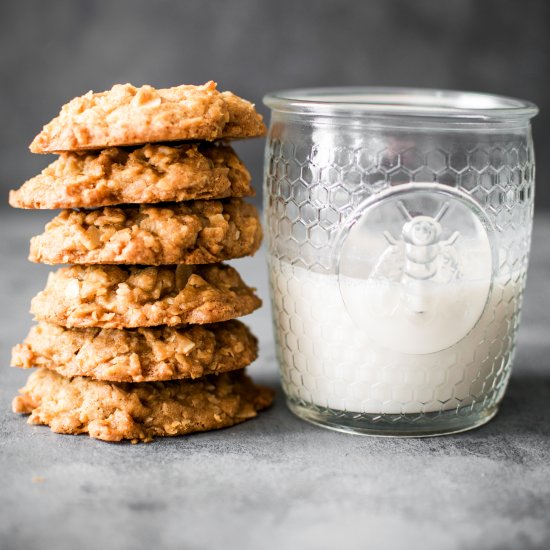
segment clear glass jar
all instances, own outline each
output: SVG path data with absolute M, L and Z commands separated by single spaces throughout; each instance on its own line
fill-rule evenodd
M 376 435 L 418 436 L 451 433 L 474 428 L 493 418 L 505 390 L 512 362 L 529 254 L 533 212 L 534 162 L 529 120 L 538 112 L 534 104 L 509 98 L 470 93 L 407 89 L 345 88 L 284 91 L 268 95 L 263 101 L 273 110 L 266 149 L 264 194 L 273 316 L 282 383 L 290 409 L 301 418 L 323 426 L 349 432 Z

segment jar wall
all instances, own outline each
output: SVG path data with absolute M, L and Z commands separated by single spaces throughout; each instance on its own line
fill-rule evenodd
M 342 429 L 347 424 L 352 431 L 361 431 L 362 423 L 391 432 L 402 419 L 413 433 L 462 429 L 460 415 L 481 418 L 496 407 L 503 394 L 510 373 L 529 253 L 534 195 L 534 158 L 529 126 L 502 125 L 410 120 L 301 116 L 274 111 L 266 149 L 265 210 L 275 331 L 283 385 L 291 406 L 299 415 Z M 343 228 L 366 203 L 398 187 L 418 183 L 440 184 L 472 199 L 482 209 L 490 225 L 496 255 L 490 299 L 477 326 L 484 331 L 472 331 L 459 346 L 419 357 L 389 350 L 363 339 L 361 331 L 348 320 L 336 287 L 325 284 L 338 270 L 339 237 Z
M 534 154 L 529 126 L 512 129 L 487 126 L 470 130 L 443 126 L 415 128 L 376 123 L 298 117 L 274 112 L 266 148 L 266 167 L 264 196 L 269 252 L 281 260 L 300 264 L 309 269 L 329 271 L 335 267 L 331 263 L 331 241 L 346 219 L 365 200 L 398 185 L 413 182 L 433 182 L 459 189 L 470 196 L 483 208 L 502 238 L 502 262 L 512 265 L 525 261 L 529 243 L 520 241 L 531 237 L 523 230 L 530 227 L 534 195 Z M 509 250 L 509 242 L 517 243 L 513 250 Z

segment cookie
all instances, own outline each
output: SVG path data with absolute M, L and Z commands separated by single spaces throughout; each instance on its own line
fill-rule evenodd
M 254 254 L 260 246 L 262 233 L 259 215 L 254 206 L 239 199 L 230 199 L 223 201 L 195 201 L 159 206 L 141 205 L 137 207 L 106 207 L 89 211 L 64 210 L 47 225 L 44 233 L 31 239 L 29 260 L 50 264 L 131 264 L 152 265 L 213 263 Z
M 130 382 L 160 381 L 187 378 L 197 378 L 208 374 L 219 373 L 244 368 L 257 358 L 257 340 L 240 321 L 228 321 L 224 323 L 208 325 L 193 325 L 181 328 L 103 329 L 69 329 L 46 323 L 40 323 L 32 328 L 24 342 L 14 347 L 12 351 L 12 366 L 23 368 L 45 367 L 64 376 L 87 376 L 100 380 Z
M 235 269 L 223 264 L 198 266 L 129 267 L 109 266 L 78 266 L 64 267 L 49 275 L 47 286 L 31 301 L 31 310 L 36 319 L 68 327 L 79 327 L 130 328 L 169 325 L 216 323 L 249 314 L 261 306 L 261 301 L 254 293 L 254 289 L 246 286 Z
M 186 85 L 165 89 L 156 89 L 147 85 L 137 88 L 129 84 L 115 85 L 111 90 L 99 93 L 90 92 L 74 99 L 62 107 L 60 114 L 44 127 L 42 131 L 31 143 L 30 150 L 35 153 L 45 153 L 82 150 L 180 140 L 212 140 L 262 136 L 267 131 L 262 118 L 256 111 L 253 104 L 229 92 L 219 92 L 214 81 L 198 86 Z
M 27 181 L 20 189 L 10 192 L 10 206 L 35 209 L 84 208 L 130 203 L 178 202 L 194 199 L 209 199 L 250 196 L 254 195 L 250 174 L 231 147 L 211 144 L 183 144 L 174 146 L 149 144 L 136 149 L 114 147 L 99 151 L 64 153 L 37 176 Z
M 13 412 L 29 414 L 29 424 L 48 424 L 54 432 L 69 434 L 88 433 L 91 437 L 108 441 L 127 439 L 134 441 L 151 441 L 154 436 L 173 436 L 227 427 L 255 417 L 258 411 L 270 406 L 274 395 L 270 389 L 257 386 L 241 371 L 211 376 L 193 380 L 135 384 L 113 383 L 92 380 L 84 377 L 67 378 L 47 369 L 39 369 L 30 376 L 25 386 L 12 402 Z

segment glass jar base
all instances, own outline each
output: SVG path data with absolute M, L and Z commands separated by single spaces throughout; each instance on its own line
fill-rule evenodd
M 407 437 L 412 438 L 429 437 L 454 434 L 478 428 L 491 420 L 498 413 L 498 405 L 480 410 L 476 410 L 470 406 L 434 413 L 412 414 L 365 414 L 329 409 L 321 409 L 314 405 L 287 399 L 287 405 L 293 414 L 306 421 L 321 427 L 345 433 L 360 435 L 382 437 Z

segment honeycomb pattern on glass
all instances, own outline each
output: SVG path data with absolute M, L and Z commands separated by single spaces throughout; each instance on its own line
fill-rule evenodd
M 464 138 L 457 144 L 445 139 L 395 139 L 374 133 L 372 139 L 333 139 L 304 139 L 294 142 L 272 131 L 266 149 L 265 206 L 276 339 L 283 385 L 289 401 L 334 418 L 347 414 L 346 408 L 335 409 L 328 403 L 312 403 L 313 390 L 321 389 L 328 395 L 344 391 L 363 396 L 371 410 L 377 406 L 368 396 L 383 397 L 379 410 L 392 410 L 392 414 L 355 413 L 354 418 L 381 423 L 402 421 L 416 423 L 445 411 L 466 415 L 492 407 L 501 399 L 509 376 L 514 350 L 530 243 L 530 226 L 533 213 L 534 167 L 532 143 L 528 135 L 508 135 L 479 139 L 479 135 Z M 361 203 L 381 192 L 409 182 L 436 182 L 465 192 L 481 206 L 492 223 L 497 238 L 498 260 L 494 275 L 500 283 L 493 288 L 491 308 L 505 308 L 505 319 L 499 323 L 488 307 L 484 343 L 460 357 L 449 348 L 444 364 L 430 365 L 428 355 L 425 372 L 411 371 L 409 380 L 402 369 L 400 386 L 391 375 L 395 358 L 376 369 L 366 370 L 359 381 L 356 375 L 346 373 L 345 363 L 336 376 L 334 368 L 321 376 L 311 363 L 320 361 L 313 341 L 303 329 L 305 303 L 303 298 L 307 293 L 296 278 L 276 276 L 284 266 L 300 267 L 319 274 L 335 273 L 332 247 L 341 226 Z M 341 328 L 326 318 L 318 320 L 318 329 L 337 336 Z M 442 388 L 453 387 L 452 394 L 443 396 L 438 394 L 438 385 Z M 464 366 L 461 370 L 454 368 L 458 362 Z

